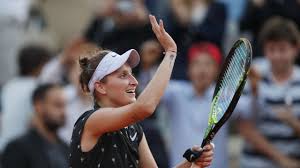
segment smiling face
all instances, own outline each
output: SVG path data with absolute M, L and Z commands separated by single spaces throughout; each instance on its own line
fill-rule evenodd
M 101 105 L 105 106 L 118 107 L 122 106 L 127 105 L 136 101 L 135 92 L 138 82 L 132 74 L 132 70 L 130 66 L 126 63 L 126 64 L 122 65 L 119 69 L 112 73 L 106 76 L 103 81 L 99 81 L 95 83 L 95 88 L 103 104 Z

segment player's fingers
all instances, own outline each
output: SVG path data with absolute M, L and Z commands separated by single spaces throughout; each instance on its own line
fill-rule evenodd
M 198 160 L 195 161 L 197 162 L 211 162 L 213 160 L 213 156 L 208 157 L 201 158 Z
M 155 18 L 153 17 L 155 16 L 150 16 L 149 19 L 150 17 L 150 21 L 152 28 L 153 32 L 156 34 L 160 33 L 159 32 L 159 29 L 157 28 L 158 26 Z
M 214 150 L 215 148 L 215 144 L 211 142 L 210 145 L 211 145 Z
M 150 14 L 149 16 L 150 22 L 153 27 L 157 27 L 158 25 L 157 21 L 155 16 Z
M 152 29 L 156 35 L 157 34 L 160 32 L 159 27 L 159 26 L 155 17 L 156 16 L 150 15 L 149 16 L 150 21 L 152 28 Z
M 203 150 L 200 145 L 196 145 L 191 148 L 193 150 L 191 151 L 196 151 L 201 152 Z
M 161 18 L 159 23 L 160 29 L 161 34 L 162 33 L 165 33 L 164 24 Z
M 204 151 L 201 156 L 201 158 L 210 157 L 212 157 L 214 153 L 213 152 L 212 150 L 208 151 Z
M 214 148 L 214 144 L 212 143 L 208 144 L 203 147 L 204 152 L 205 151 L 213 150 Z

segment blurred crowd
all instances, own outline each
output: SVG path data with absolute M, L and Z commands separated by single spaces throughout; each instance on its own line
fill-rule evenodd
M 68 150 L 74 123 L 83 112 L 92 109 L 94 105 L 91 96 L 83 92 L 79 85 L 79 58 L 92 55 L 99 49 L 108 49 L 121 54 L 131 48 L 137 49 L 142 59 L 138 67 L 134 69 L 134 74 L 139 82 L 137 94 L 141 93 L 154 74 L 163 56 L 163 51 L 152 32 L 148 17 L 150 13 L 164 20 L 165 27 L 178 45 L 178 55 L 170 83 L 154 115 L 141 122 L 150 148 L 159 167 L 166 168 L 171 167 L 183 159 L 182 155 L 186 149 L 195 144 L 200 144 L 204 135 L 216 78 L 225 57 L 235 40 L 243 36 L 250 40 L 253 48 L 253 61 L 247 84 L 231 119 L 220 130 L 213 141 L 216 146 L 212 168 L 227 168 L 231 167 L 252 168 L 300 168 L 300 70 L 298 66 L 300 62 L 299 54 L 300 44 L 300 0 L 294 0 L 94 0 L 86 1 L 95 6 L 91 12 L 89 21 L 79 33 L 75 33 L 61 43 L 53 43 L 51 34 L 47 30 L 49 24 L 43 6 L 48 0 L 0 0 L 0 77 L 1 96 L 0 111 L 0 168 L 42 168 L 68 168 Z M 66 4 L 63 12 L 55 10 L 62 18 L 69 8 Z M 66 21 L 63 26 L 71 30 L 70 22 Z

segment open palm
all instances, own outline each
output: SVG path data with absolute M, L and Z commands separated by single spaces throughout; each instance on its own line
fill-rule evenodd
M 161 19 L 158 23 L 154 15 L 149 15 L 150 22 L 152 26 L 152 29 L 156 36 L 158 40 L 164 49 L 166 51 L 170 51 L 177 52 L 177 46 L 176 44 L 170 35 L 165 31 L 163 22 Z

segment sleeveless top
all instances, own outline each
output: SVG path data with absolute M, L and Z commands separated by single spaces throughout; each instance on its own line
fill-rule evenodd
M 87 120 L 97 109 L 88 111 L 79 117 L 74 126 L 71 142 L 71 146 L 69 158 L 69 167 L 72 168 L 138 168 L 139 163 L 139 159 L 138 148 L 143 135 L 143 131 L 140 125 L 134 124 L 116 131 L 104 133 L 98 140 L 96 144 L 90 151 L 86 152 L 82 152 L 81 147 L 81 137 L 83 130 L 85 124 Z

